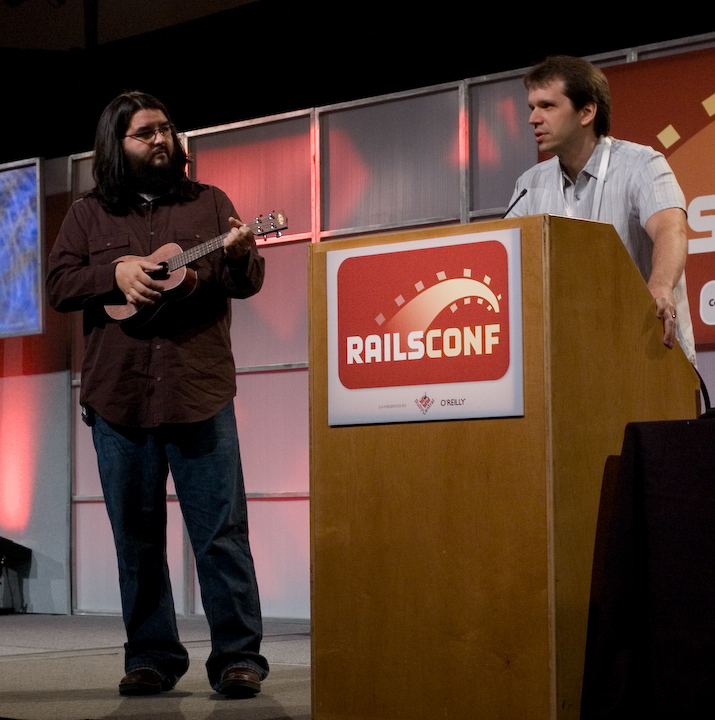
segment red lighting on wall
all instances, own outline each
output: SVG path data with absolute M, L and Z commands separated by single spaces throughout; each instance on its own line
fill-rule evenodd
M 193 152 L 197 180 L 220 187 L 231 198 L 237 211 L 245 221 L 274 210 L 283 210 L 288 216 L 288 234 L 310 232 L 312 219 L 310 213 L 310 136 L 307 132 L 294 134 L 287 126 L 280 131 L 274 128 L 275 136 L 270 136 L 270 126 L 265 137 L 256 129 L 249 129 L 237 134 L 233 132 L 198 138 Z
M 37 430 L 40 425 L 36 398 L 34 398 L 30 384 L 32 378 L 18 377 L 0 377 L 0 528 L 8 534 L 21 533 L 27 528 L 31 514 L 34 491 L 35 463 L 41 439 L 37 435 Z
M 519 140 L 523 134 L 514 98 L 510 97 L 501 100 L 497 102 L 497 110 L 500 120 L 512 140 Z
M 481 167 L 498 167 L 501 161 L 501 152 L 497 141 L 486 120 L 480 116 L 478 123 L 478 156 Z
M 329 227 L 345 227 L 351 225 L 351 218 L 361 201 L 371 182 L 371 176 L 370 171 L 361 154 L 348 133 L 344 129 L 337 128 L 330 130 L 329 172 L 330 179 L 342 176 L 345 168 L 350 168 L 349 178 L 344 178 L 340 185 L 340 192 L 333 192 L 330 197 L 329 222 Z
M 467 113 L 464 109 L 460 109 L 458 119 L 458 133 L 451 147 L 449 155 L 449 162 L 452 167 L 460 170 L 464 167 L 469 167 L 469 145 L 464 141 L 467 135 L 468 121 Z M 464 165 L 463 167 L 461 158 L 464 154 Z

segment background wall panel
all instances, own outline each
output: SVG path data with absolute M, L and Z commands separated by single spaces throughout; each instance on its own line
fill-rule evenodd
M 267 265 L 266 285 L 254 299 L 235 301 L 232 334 L 239 390 L 236 403 L 251 519 L 251 535 L 267 616 L 307 618 L 309 589 L 308 534 L 307 243 L 330 242 L 332 237 L 501 215 L 509 201 L 516 176 L 537 158 L 521 78 L 521 69 L 440 85 L 186 132 L 196 178 L 225 188 L 243 219 L 278 208 L 288 213 L 289 229 L 283 239 L 258 240 Z M 94 504 L 100 493 L 90 432 L 76 417 L 82 347 L 80 316 L 69 319 L 49 311 L 47 334 L 39 337 L 0 342 L 0 382 L 5 392 L 0 409 L 0 426 L 11 444 L 18 438 L 13 420 L 17 399 L 15 375 L 22 377 L 23 393 L 42 402 L 43 416 L 35 428 L 39 444 L 30 486 L 41 489 L 42 503 L 34 501 L 31 522 L 17 533 L 0 522 L 0 532 L 32 545 L 40 562 L 32 607 L 68 609 L 70 537 L 76 578 L 75 612 L 103 612 L 118 607 L 118 596 L 108 601 L 94 561 L 91 548 L 101 546 L 105 563 L 110 562 L 108 524 Z M 51 162 L 47 246 L 51 246 L 70 200 L 91 188 L 91 151 L 69 157 L 70 173 L 63 158 Z M 172 568 L 178 607 L 184 612 L 202 612 L 180 522 L 171 522 Z M 612 74 L 616 94 L 625 86 L 621 79 L 639 65 L 637 48 L 593 58 Z M 672 70 L 687 62 L 687 43 L 642 52 Z M 715 363 L 708 348 L 698 353 L 701 370 L 711 390 L 715 387 Z M 74 498 L 74 535 L 69 534 L 70 476 Z M 703 38 L 694 43 L 703 63 Z M 701 120 L 712 125 L 711 115 Z

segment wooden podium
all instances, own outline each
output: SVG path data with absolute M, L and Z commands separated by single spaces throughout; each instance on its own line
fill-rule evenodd
M 574 719 L 579 717 L 594 541 L 602 475 L 608 455 L 619 455 L 626 422 L 696 417 L 699 409 L 699 380 L 680 348 L 665 349 L 652 298 L 611 225 L 551 216 L 530 217 L 315 244 L 310 253 L 310 372 L 312 597 L 312 680 L 314 720 Z M 521 232 L 524 381 L 524 417 L 336 427 L 328 425 L 326 257 L 332 250 L 517 227 Z

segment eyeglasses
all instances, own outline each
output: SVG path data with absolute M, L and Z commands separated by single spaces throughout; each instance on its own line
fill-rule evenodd
M 154 140 L 158 132 L 163 137 L 171 135 L 174 128 L 173 124 L 169 123 L 165 123 L 154 128 L 149 128 L 134 134 L 124 136 L 127 138 L 133 138 L 147 144 L 151 144 Z

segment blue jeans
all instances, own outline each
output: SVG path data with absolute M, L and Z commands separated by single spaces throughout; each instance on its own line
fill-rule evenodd
M 187 424 L 169 424 L 148 430 L 112 425 L 97 416 L 92 432 L 98 459 L 100 476 L 117 552 L 123 616 L 126 629 L 125 672 L 150 667 L 161 674 L 167 686 L 173 686 L 189 667 L 188 655 L 178 636 L 166 555 L 166 483 L 170 467 L 181 509 L 195 556 L 203 604 L 211 632 L 212 650 L 206 664 L 210 683 L 215 690 L 225 669 L 243 666 L 257 671 L 262 680 L 268 673 L 268 663 L 259 653 L 262 636 L 262 621 L 253 561 L 249 546 L 246 502 L 233 403 L 229 403 L 220 413 L 205 421 Z

